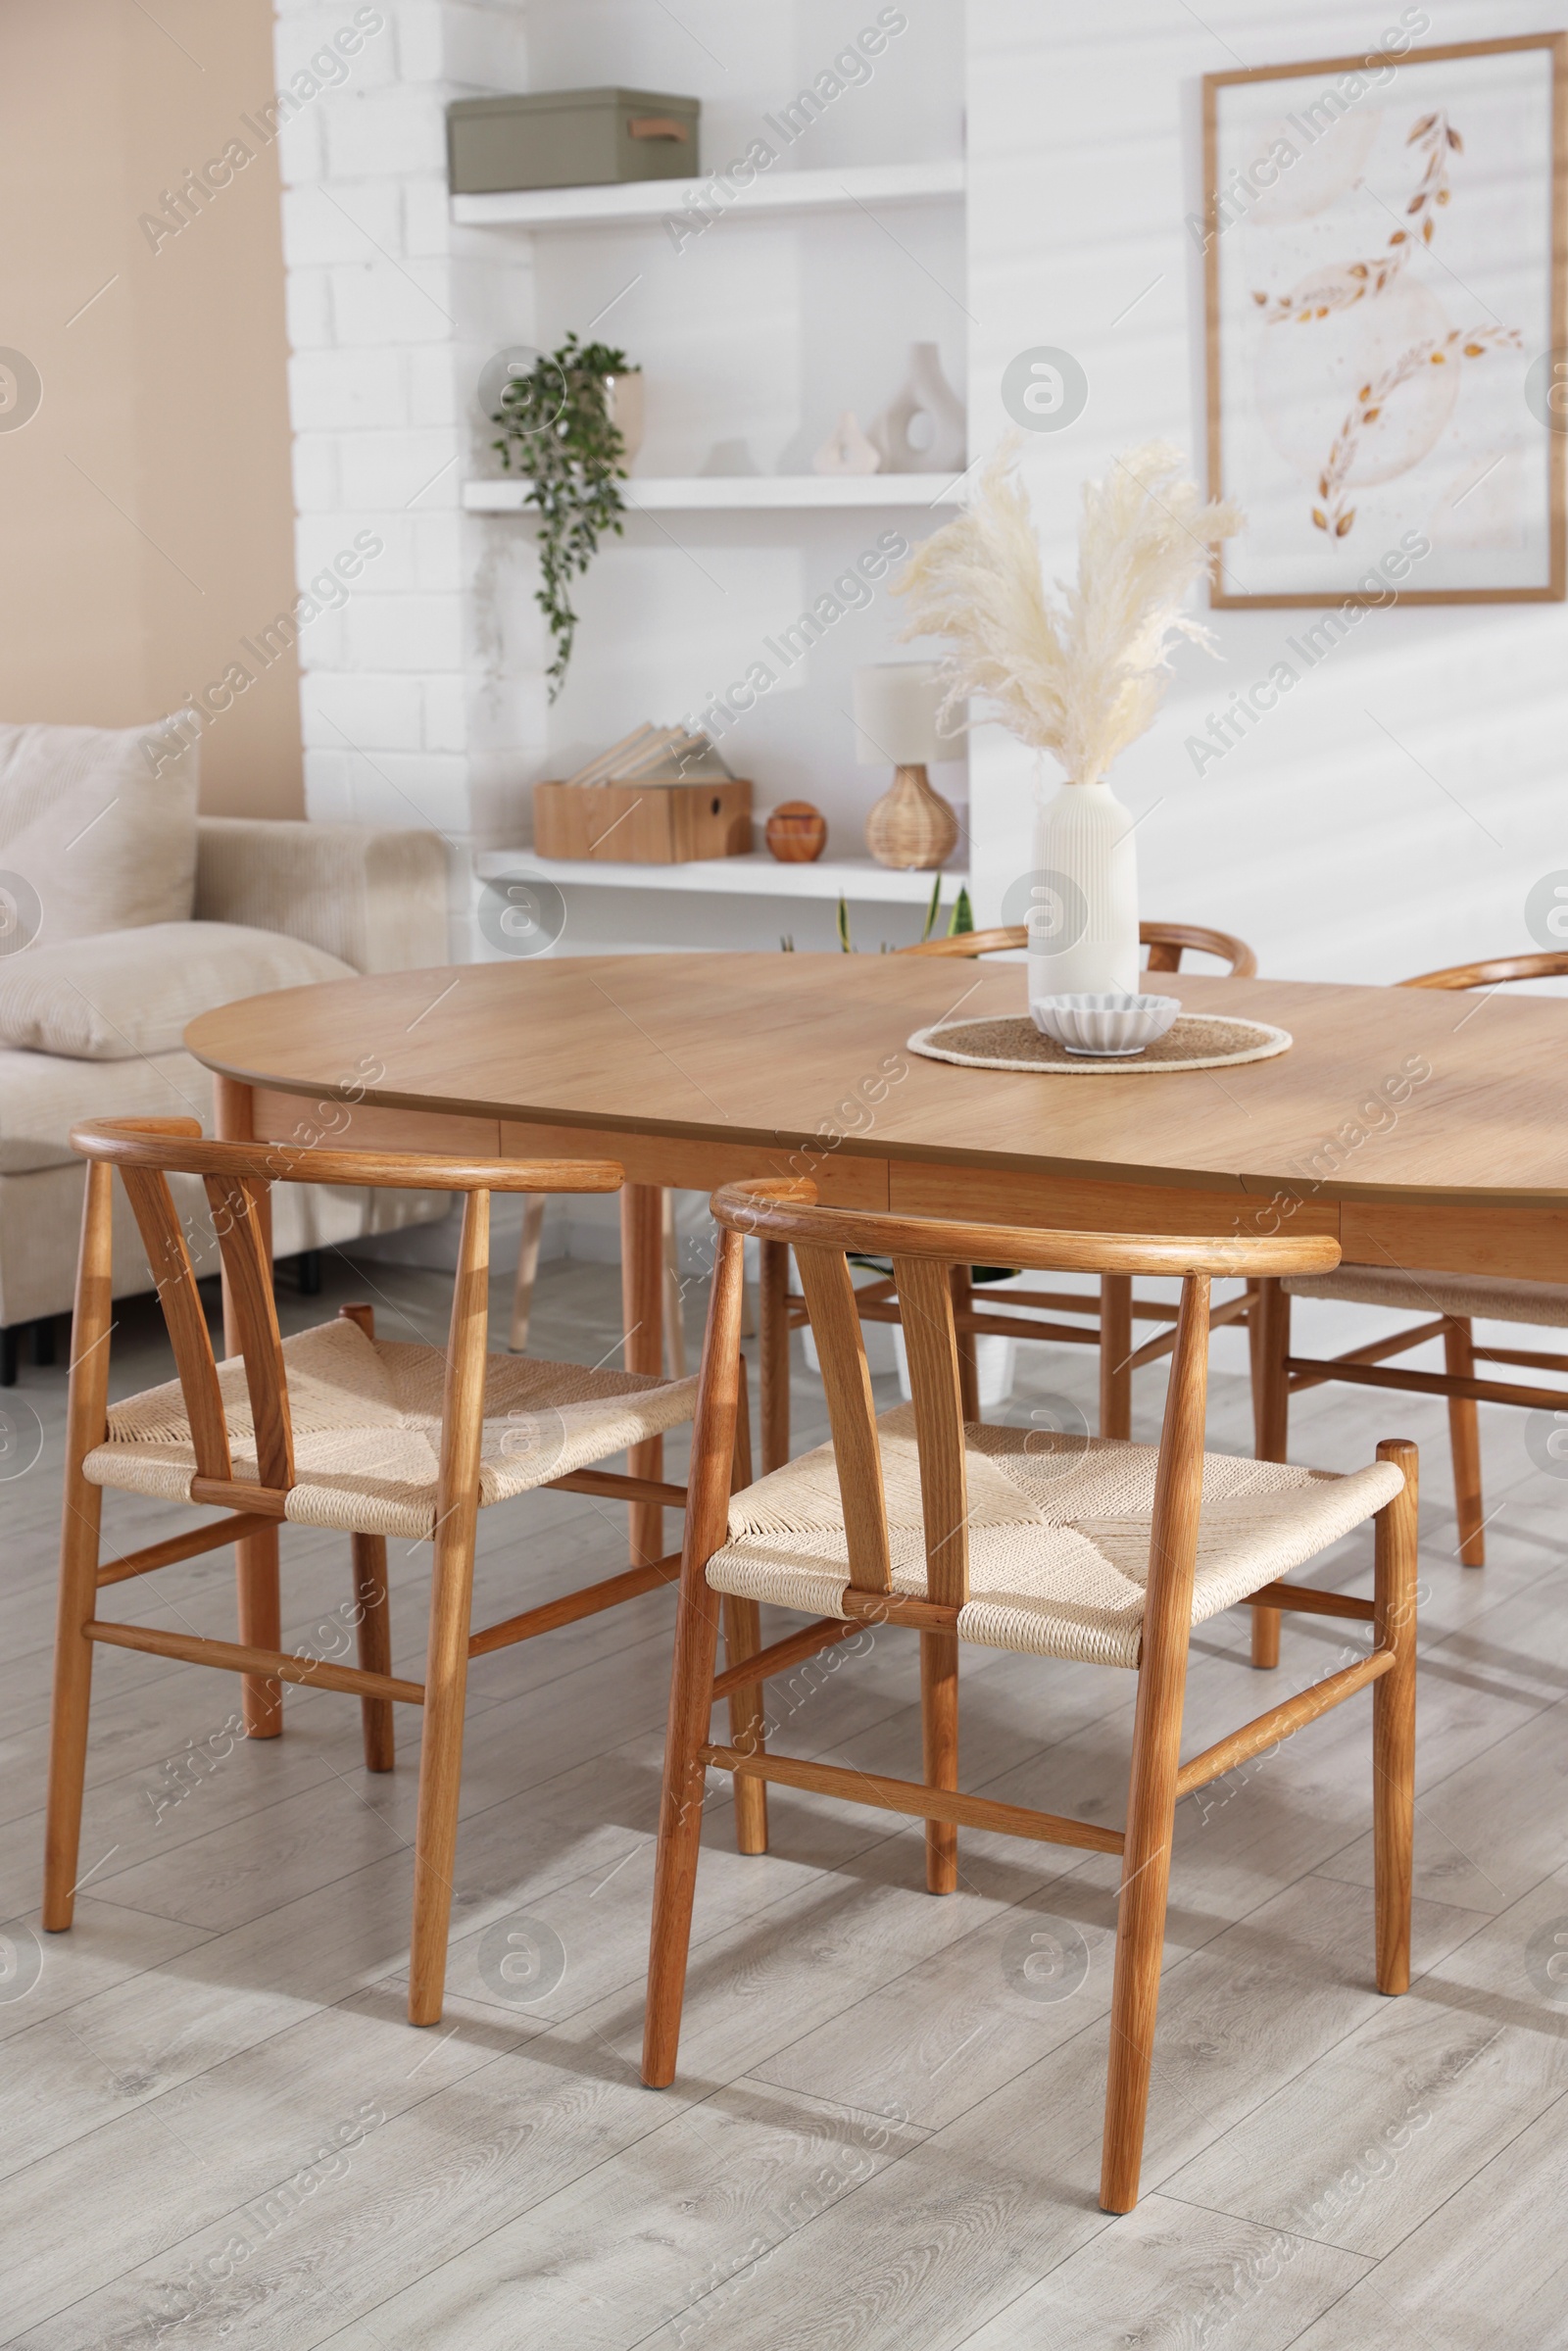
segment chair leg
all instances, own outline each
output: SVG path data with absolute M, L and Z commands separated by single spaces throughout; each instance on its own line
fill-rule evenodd
M 526 1195 L 524 1199 L 522 1223 L 508 1347 L 511 1352 L 522 1352 L 526 1349 L 546 1201 L 544 1195 Z
M 73 1925 L 88 1727 L 93 1644 L 79 1629 L 95 1615 L 102 1494 L 68 1468 L 64 1517 L 49 1763 L 42 1921 L 46 1931 L 63 1932 Z
M 737 1849 L 744 1854 L 762 1854 L 768 1849 L 766 1784 L 760 1779 L 735 1774 L 733 1782 Z M 761 1646 L 760 1608 L 756 1600 L 725 1594 L 722 1607 L 726 1667 L 731 1667 L 758 1653 Z M 732 1692 L 728 1700 L 731 1743 L 746 1752 L 761 1752 L 765 1743 L 763 1684 L 743 1686 Z
M 675 2074 L 707 1776 L 698 1751 L 707 1741 L 711 1709 L 710 1695 L 718 1624 L 717 1596 L 703 1583 L 693 1594 L 683 1589 L 677 1615 L 671 1695 L 656 1866 L 642 2078 L 650 2087 L 667 2087 Z
M 390 1675 L 392 1654 L 385 1539 L 356 1532 L 351 1538 L 355 1601 L 358 1612 L 358 1658 L 363 1669 Z M 366 1769 L 388 1772 L 395 1767 L 393 1701 L 364 1697 L 361 1702 Z M 372 1342 L 375 1334 L 374 1309 L 368 1301 L 339 1305 L 338 1318 L 355 1322 Z
M 1484 1517 L 1478 1413 L 1475 1398 L 1455 1396 L 1448 1399 L 1448 1415 L 1459 1540 L 1459 1558 L 1466 1567 L 1485 1566 Z M 1473 1326 L 1469 1317 L 1450 1320 L 1444 1332 L 1446 1371 L 1451 1376 L 1469 1378 L 1474 1376 Z
M 1289 1389 L 1286 1362 L 1290 1349 L 1291 1298 L 1277 1279 L 1267 1278 L 1257 1281 L 1248 1324 L 1252 1376 L 1255 1458 L 1283 1462 L 1288 1456 Z M 1280 1650 L 1280 1611 L 1254 1606 L 1251 1611 L 1251 1663 L 1255 1669 L 1268 1670 L 1278 1667 Z
M 1378 1643 L 1395 1648 L 1398 1662 L 1373 1684 L 1373 1784 L 1375 1890 L 1378 1989 L 1391 1995 L 1405 1991 L 1409 1983 L 1415 1749 L 1417 1589 L 1418 1451 L 1413 1443 L 1394 1439 L 1378 1444 L 1378 1459 L 1394 1461 L 1405 1472 L 1405 1488 L 1377 1514 L 1375 1529 L 1375 1633 Z
M 358 1657 L 361 1668 L 382 1674 L 391 1673 L 391 1641 L 385 1538 L 357 1533 L 352 1538 L 355 1599 L 359 1611 Z M 395 1762 L 394 1707 L 391 1699 L 364 1697 L 361 1702 L 366 1769 L 374 1772 L 390 1772 Z
M 1126 1275 L 1102 1275 L 1101 1281 L 1100 1350 L 1100 1433 L 1102 1438 L 1130 1440 L 1132 1385 L 1128 1359 L 1132 1351 L 1132 1278 Z
M 1146 1653 L 1141 1673 L 1116 1933 L 1101 2199 L 1104 2211 L 1130 2213 L 1137 2201 L 1160 1978 L 1179 1759 L 1184 1676 L 1158 1676 Z
M 744 1854 L 764 1854 L 768 1843 L 766 1783 L 758 1778 L 735 1774 L 733 1781 L 737 1849 Z M 725 1594 L 722 1610 L 726 1666 L 732 1666 L 759 1652 L 761 1646 L 760 1606 L 755 1600 Z M 737 1689 L 728 1699 L 732 1745 L 759 1752 L 764 1745 L 764 1686 L 761 1682 Z M 752 1483 L 752 1448 L 746 1362 L 742 1357 L 737 1364 L 739 1392 L 731 1475 L 731 1492 L 741 1492 Z
M 239 1640 L 242 1644 L 275 1650 L 281 1646 L 281 1610 L 279 1569 L 279 1539 L 276 1529 L 270 1528 L 235 1543 Z M 280 1737 L 283 1725 L 281 1681 L 248 1674 L 242 1680 L 242 1709 L 247 1738 L 263 1739 Z
M 23 1325 L 12 1325 L 0 1330 L 0 1387 L 14 1387 L 18 1381 L 20 1358 L 20 1342 Z
M 73 1922 L 87 1739 L 93 1645 L 81 1629 L 95 1614 L 103 1491 L 82 1478 L 80 1464 L 104 1435 L 112 1306 L 111 1168 L 98 1161 L 88 1166 L 75 1298 L 66 1442 L 61 1563 L 48 1784 L 42 1923 L 47 1931 L 64 1932 Z
M 920 1634 L 921 1705 L 923 1768 L 926 1785 L 945 1789 L 957 1789 L 958 1706 L 958 1640 L 956 1634 L 927 1631 Z M 956 1823 L 925 1822 L 926 1882 L 929 1892 L 942 1895 L 956 1890 L 957 1882 L 957 1833 Z

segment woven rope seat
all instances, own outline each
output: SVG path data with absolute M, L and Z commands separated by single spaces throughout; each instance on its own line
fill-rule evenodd
M 418 1541 L 433 1536 L 446 1353 L 440 1347 L 374 1340 L 346 1317 L 283 1340 L 297 1481 L 287 1495 L 285 1518 L 296 1523 Z M 493 1353 L 487 1356 L 479 1501 L 484 1507 L 527 1492 L 692 1419 L 696 1378 L 667 1383 L 652 1376 Z M 86 1455 L 82 1473 L 94 1484 L 188 1502 L 195 1458 L 179 1384 L 173 1381 L 108 1407 L 109 1439 Z M 236 1480 L 257 1479 L 257 1453 L 243 1363 L 236 1357 L 218 1367 Z
M 1287 1277 L 1282 1286 L 1291 1295 L 1345 1300 L 1409 1311 L 1568 1328 L 1568 1286 L 1430 1271 L 1351 1266 L 1325 1275 Z
M 1138 1665 L 1158 1448 L 1113 1440 L 1078 1440 L 1023 1428 L 970 1424 L 965 1431 L 971 1596 L 957 1618 L 958 1636 L 984 1645 L 1130 1668 Z M 1228 1455 L 1205 1455 L 1193 1622 L 1202 1622 L 1284 1575 L 1373 1516 L 1402 1486 L 1401 1472 L 1386 1462 L 1345 1476 Z M 843 1616 L 849 1555 L 832 1446 L 823 1445 L 764 1477 L 731 1499 L 727 1543 L 708 1563 L 711 1588 L 821 1616 Z M 878 1418 L 894 1590 L 918 1594 L 925 1592 L 925 1560 L 913 1408 L 906 1404 Z

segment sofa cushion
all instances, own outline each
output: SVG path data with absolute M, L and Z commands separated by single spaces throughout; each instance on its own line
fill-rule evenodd
M 190 918 L 194 905 L 198 741 L 166 721 L 122 730 L 35 724 L 0 725 L 0 954 L 14 954 L 32 945 Z
M 0 959 L 0 1046 L 100 1062 L 175 1051 L 188 1022 L 204 1011 L 261 993 L 355 976 L 352 967 L 327 953 L 281 933 L 221 923 L 170 922 L 103 934 Z
M 213 1108 L 213 1075 L 182 1052 L 107 1062 L 66 1058 L 24 1051 L 0 1050 L 0 1173 L 19 1173 L 75 1161 L 69 1140 L 72 1127 L 81 1119 L 118 1116 L 195 1117 L 210 1133 Z

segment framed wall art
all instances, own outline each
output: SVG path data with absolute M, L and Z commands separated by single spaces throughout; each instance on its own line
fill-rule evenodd
M 1392 577 L 1405 603 L 1556 600 L 1565 596 L 1564 462 L 1568 420 L 1568 320 L 1564 314 L 1565 91 L 1568 34 L 1532 36 L 1331 59 L 1210 75 L 1203 80 L 1203 211 L 1189 221 L 1203 247 L 1209 494 L 1241 503 L 1248 526 L 1222 549 L 1210 596 L 1215 606 L 1312 606 L 1387 598 Z

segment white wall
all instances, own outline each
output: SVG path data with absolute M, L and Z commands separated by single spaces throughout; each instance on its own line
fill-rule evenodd
M 1236 687 L 1262 675 L 1308 612 L 1216 612 L 1210 617 L 1223 664 L 1185 647 L 1163 718 L 1116 766 L 1116 789 L 1138 814 L 1144 912 L 1217 923 L 1251 941 L 1266 974 L 1375 982 L 1481 955 L 1531 950 L 1522 907 L 1532 882 L 1568 861 L 1568 607 L 1551 604 L 1377 611 L 1200 781 L 1182 746 Z M 1050 571 L 1071 569 L 1078 489 L 1121 448 L 1158 435 L 1202 455 L 1200 259 L 1182 221 L 1200 207 L 1199 79 L 1206 72 L 1363 51 L 1400 18 L 1396 0 L 1327 0 L 1308 14 L 1266 0 L 1207 0 L 1200 12 L 1173 0 L 969 0 L 970 446 L 984 451 L 1005 427 L 999 378 L 1015 352 L 1044 343 L 1073 351 L 1090 376 L 1090 403 L 1071 428 L 1028 437 L 1024 459 Z M 1030 757 L 990 729 L 971 746 L 978 910 L 990 913 L 1026 853 Z M 1416 47 L 1568 26 L 1564 0 L 1423 0 L 1432 24 Z
M 552 343 L 571 324 L 622 342 L 647 369 L 649 433 L 639 471 L 699 468 L 715 441 L 745 435 L 764 470 L 797 470 L 843 404 L 868 414 L 898 379 L 910 339 L 935 338 L 970 404 L 970 452 L 984 453 L 1005 427 L 999 379 L 1018 349 L 1054 342 L 1080 357 L 1092 396 L 1072 428 L 1029 439 L 1024 457 L 1050 569 L 1070 568 L 1078 486 L 1131 441 L 1164 434 L 1197 453 L 1202 440 L 1200 259 L 1182 222 L 1199 206 L 1198 89 L 1204 71 L 1366 48 L 1398 18 L 1392 0 L 1337 0 L 1304 21 L 1273 0 L 1216 0 L 1199 16 L 1171 0 L 907 0 L 908 29 L 779 167 L 948 156 L 968 143 L 970 205 L 808 222 L 721 222 L 677 254 L 659 228 L 554 235 L 453 229 L 447 212 L 442 122 L 446 102 L 468 91 L 614 80 L 700 96 L 705 163 L 721 160 L 875 13 L 870 0 L 690 0 L 676 13 L 629 0 L 383 0 L 388 29 L 282 133 L 301 580 L 368 527 L 387 544 L 343 612 L 325 615 L 303 640 L 308 806 L 316 814 L 434 823 L 460 841 L 523 839 L 527 788 L 646 716 L 673 717 L 697 704 L 888 523 L 919 536 L 921 515 L 673 515 L 635 519 L 581 585 L 579 648 L 564 696 L 547 711 L 531 527 L 461 514 L 460 482 L 488 462 L 473 391 L 482 360 L 513 339 Z M 1521 911 L 1531 882 L 1568 859 L 1559 766 L 1567 612 L 1551 605 L 1380 611 L 1200 780 L 1182 745 L 1233 689 L 1265 671 L 1298 617 L 1291 612 L 1214 613 L 1222 663 L 1185 648 L 1163 719 L 1117 766 L 1117 788 L 1139 813 L 1145 911 L 1215 921 L 1252 940 L 1267 971 L 1368 981 L 1528 943 Z M 856 767 L 847 713 L 851 669 L 897 652 L 898 608 L 882 595 L 846 620 L 726 740 L 732 763 L 756 776 L 760 807 L 799 795 L 825 807 L 839 853 L 854 852 L 880 776 Z M 827 944 L 829 913 L 599 894 L 576 901 L 573 943 L 746 943 L 793 926 L 802 944 Z M 989 728 L 972 745 L 972 848 L 982 918 L 1027 859 L 1032 759 Z M 1429 43 L 1568 24 L 1566 0 L 1428 0 Z M 353 11 L 279 0 L 279 82 Z M 861 921 L 867 944 L 906 935 L 897 913 Z M 961 801 L 961 768 L 936 779 Z

